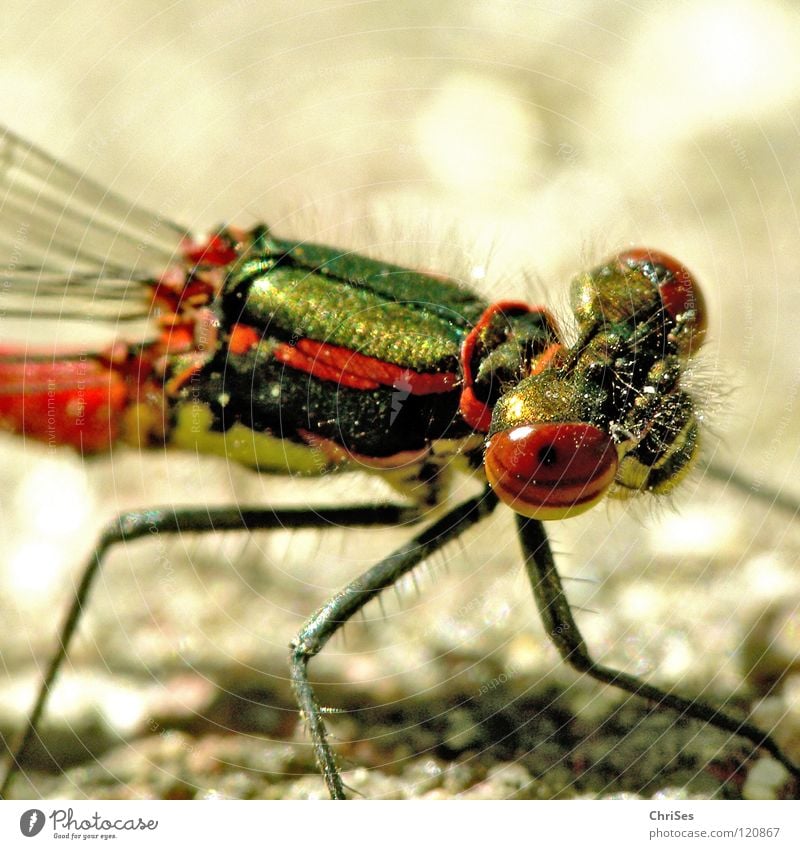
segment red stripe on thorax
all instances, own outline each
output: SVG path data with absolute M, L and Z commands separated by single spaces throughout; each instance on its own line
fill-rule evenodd
M 303 338 L 294 345 L 279 342 L 274 351 L 275 358 L 288 366 L 323 380 L 335 381 L 342 386 L 364 390 L 376 389 L 380 386 L 389 386 L 406 391 L 411 395 L 423 395 L 445 393 L 454 389 L 458 381 L 458 375 L 450 372 L 438 373 L 424 373 L 358 353 L 346 348 Z

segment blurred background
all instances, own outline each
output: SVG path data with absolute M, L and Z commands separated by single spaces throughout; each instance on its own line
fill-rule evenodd
M 226 220 L 243 225 L 266 219 L 278 234 L 343 245 L 408 264 L 458 274 L 486 295 L 543 300 L 564 316 L 569 276 L 627 245 L 657 246 L 686 262 L 704 286 L 710 314 L 709 342 L 691 372 L 706 422 L 704 456 L 748 478 L 745 490 L 697 472 L 667 501 L 604 507 L 549 529 L 585 636 L 598 658 L 670 688 L 733 702 L 800 758 L 800 523 L 771 493 L 800 498 L 800 344 L 798 108 L 800 104 L 800 17 L 794 3 L 765 0 L 615 3 L 609 0 L 441 2 L 146 2 L 53 4 L 6 0 L 1 28 L 0 122 L 130 198 L 200 232 Z M 311 665 L 324 703 L 348 712 L 332 720 L 350 786 L 367 796 L 567 797 L 584 795 L 771 796 L 788 793 L 779 770 L 747 758 L 747 746 L 578 678 L 563 667 L 542 631 L 523 575 L 510 512 L 499 514 L 435 560 L 431 573 L 355 625 Z M 305 619 L 329 594 L 409 536 L 409 529 L 355 533 L 337 529 L 327 532 L 147 541 L 119 550 L 93 598 L 71 662 L 54 694 L 43 745 L 66 771 L 53 773 L 44 750 L 33 754 L 18 795 L 304 797 L 324 794 L 288 691 L 284 648 Z M 79 568 L 102 525 L 122 510 L 164 503 L 314 503 L 384 497 L 376 482 L 355 477 L 304 484 L 256 476 L 217 460 L 115 449 L 112 456 L 90 460 L 4 435 L 0 440 L 0 647 L 3 659 L 0 723 L 4 735 L 19 726 Z M 475 485 L 458 480 L 452 498 Z

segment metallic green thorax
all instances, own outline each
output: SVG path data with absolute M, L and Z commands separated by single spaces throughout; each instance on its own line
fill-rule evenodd
M 419 371 L 456 370 L 461 344 L 469 328 L 485 308 L 485 302 L 453 282 L 323 246 L 279 241 L 262 233 L 229 274 L 223 295 L 226 315 L 239 315 L 235 320 L 262 328 L 274 337 L 288 339 L 307 338 L 347 348 L 366 356 Z
M 213 306 L 219 328 L 217 348 L 172 399 L 173 442 L 184 448 L 223 454 L 262 471 L 286 471 L 303 474 L 320 473 L 354 464 L 408 480 L 414 476 L 428 493 L 455 454 L 478 466 L 482 440 L 458 409 L 462 386 L 461 351 L 463 342 L 488 304 L 453 280 L 413 271 L 328 247 L 274 239 L 265 228 L 257 228 L 235 246 L 240 255 L 227 271 L 220 296 Z

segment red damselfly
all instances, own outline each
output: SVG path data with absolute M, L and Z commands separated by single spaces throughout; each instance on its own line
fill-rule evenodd
M 4 429 L 90 454 L 104 452 L 117 442 L 214 454 L 264 473 L 315 475 L 361 468 L 382 476 L 398 491 L 398 502 L 306 509 L 171 507 L 125 513 L 106 530 L 85 567 L 21 739 L 13 745 L 5 789 L 23 762 L 106 554 L 117 544 L 154 534 L 428 522 L 409 542 L 352 581 L 307 621 L 290 646 L 291 682 L 331 797 L 344 798 L 345 790 L 308 671 L 308 663 L 353 614 L 505 501 L 515 512 L 525 567 L 546 630 L 563 659 L 581 673 L 738 736 L 771 753 L 797 777 L 800 772 L 765 731 L 703 701 L 670 693 L 593 660 L 572 615 L 542 522 L 579 515 L 605 498 L 671 492 L 696 460 L 700 432 L 693 398 L 682 382 L 687 364 L 703 342 L 708 323 L 702 291 L 687 268 L 664 252 L 629 249 L 574 279 L 570 290 L 576 337 L 569 342 L 548 309 L 516 301 L 489 302 L 454 280 L 320 245 L 279 238 L 267 226 L 221 228 L 208 238 L 191 240 L 183 227 L 125 201 L 6 130 L 2 138 L 3 214 L 18 227 L 2 233 L 12 256 L 3 273 L 3 320 L 88 320 L 113 332 L 113 342 L 32 346 L 0 341 L 0 423 Z M 441 515 L 431 517 L 454 467 L 483 478 L 482 492 Z

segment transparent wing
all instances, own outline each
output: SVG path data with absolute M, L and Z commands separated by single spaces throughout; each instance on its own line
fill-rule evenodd
M 34 350 L 80 349 L 96 350 L 119 338 L 129 341 L 152 337 L 154 330 L 150 317 L 150 283 L 175 260 L 186 229 L 174 222 L 134 204 L 4 128 L 0 127 L 0 346 Z

